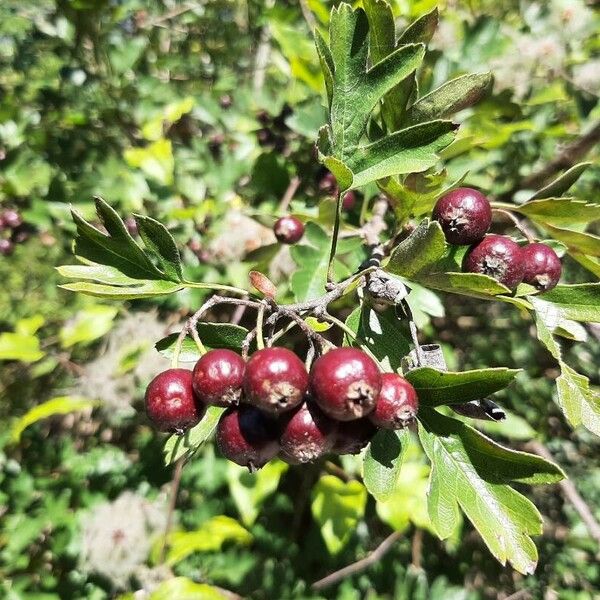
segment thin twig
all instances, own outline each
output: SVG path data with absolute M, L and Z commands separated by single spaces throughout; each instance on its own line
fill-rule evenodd
M 600 545 L 600 526 L 589 506 L 581 496 L 572 481 L 565 479 L 558 482 L 559 485 L 565 497 L 572 505 L 586 526 L 591 537 Z M 547 460 L 553 461 L 553 457 L 544 445 L 536 441 L 531 441 L 528 445 L 532 451 Z
M 525 237 L 529 243 L 535 243 L 535 238 L 530 230 L 529 231 L 525 224 L 518 219 L 511 211 L 503 208 L 492 208 L 492 213 L 500 214 L 506 217 L 514 224 L 515 228 L 521 232 Z
M 396 531 L 390 535 L 374 550 L 366 557 L 328 575 L 312 584 L 312 589 L 318 590 L 322 589 L 365 570 L 373 564 L 380 560 L 393 546 L 398 539 L 402 536 L 401 532 Z
M 290 203 L 294 196 L 300 184 L 300 178 L 296 176 L 292 177 L 286 190 L 284 194 L 281 199 L 278 209 L 279 213 L 283 213 L 287 211 Z
M 413 535 L 411 547 L 412 564 L 414 568 L 421 570 L 422 556 L 423 534 L 423 530 L 419 528 L 416 528 Z
M 313 31 L 315 30 L 317 25 L 316 20 L 310 9 L 307 4 L 306 0 L 299 0 L 300 7 L 304 18 L 308 25 L 310 30 Z
M 569 144 L 557 155 L 545 165 L 522 180 L 511 189 L 500 196 L 500 200 L 510 199 L 517 190 L 525 190 L 536 189 L 540 186 L 553 175 L 564 169 L 567 169 L 573 166 L 593 148 L 600 140 L 600 121 L 596 121 L 586 132 L 579 136 L 576 140 Z
M 176 463 L 172 481 L 170 497 L 164 534 L 163 538 L 163 542 L 159 558 L 159 564 L 164 563 L 168 546 L 168 540 L 170 533 L 179 489 L 184 463 L 184 457 L 180 457 Z

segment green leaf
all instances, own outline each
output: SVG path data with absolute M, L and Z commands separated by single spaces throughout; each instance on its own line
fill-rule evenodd
M 426 45 L 430 42 L 437 28 L 439 17 L 437 6 L 429 12 L 424 14 L 411 23 L 402 33 L 399 37 L 397 44 L 400 45 L 416 43 L 422 43 Z
M 132 238 L 123 222 L 115 211 L 101 198 L 96 198 L 96 207 L 97 213 L 109 235 L 103 233 L 85 221 L 76 210 L 72 210 L 72 215 L 77 227 L 77 237 L 75 243 L 75 254 L 80 258 L 93 263 L 114 267 L 124 274 L 135 279 L 163 279 L 164 275 L 155 267 L 149 258 Z
M 537 561 L 537 550 L 530 536 L 540 534 L 542 530 L 541 515 L 530 501 L 509 486 L 508 482 L 531 483 L 548 483 L 560 480 L 565 476 L 558 466 L 537 456 L 510 450 L 494 443 L 490 439 L 458 420 L 443 416 L 426 407 L 422 412 L 419 433 L 422 444 L 432 464 L 428 502 L 430 518 L 439 535 L 443 538 L 448 537 L 456 526 L 460 507 L 479 532 L 489 549 L 502 565 L 509 561 L 517 571 L 525 574 L 534 572 Z
M 66 322 L 59 331 L 59 340 L 63 348 L 69 348 L 75 345 L 80 344 L 86 345 L 102 337 L 112 328 L 118 309 L 113 307 L 101 305 L 96 305 L 85 308 L 79 311 L 73 318 Z
M 204 583 L 197 583 L 185 577 L 173 577 L 159 584 L 150 595 L 149 600 L 230 600 L 230 596 L 219 590 L 219 589 Z
M 538 339 L 542 342 L 558 362 L 561 370 L 561 374 L 556 381 L 557 389 L 557 401 L 569 423 L 574 427 L 581 425 L 597 435 L 600 435 L 600 394 L 590 388 L 589 379 L 578 373 L 563 361 L 561 347 L 554 338 L 551 330 L 545 321 L 547 315 L 536 313 L 536 323 Z
M 329 47 L 318 33 L 316 41 L 324 73 L 330 106 L 329 124 L 320 130 L 318 146 L 320 160 L 334 172 L 342 189 L 363 186 L 380 178 L 398 174 L 424 170 L 435 164 L 437 153 L 452 141 L 456 126 L 449 122 L 436 121 L 405 129 L 379 139 L 365 146 L 360 145 L 373 110 L 380 101 L 384 101 L 384 117 L 389 121 L 398 120 L 393 115 L 404 108 L 398 104 L 399 84 L 414 73 L 424 57 L 424 44 L 405 44 L 393 50 L 393 23 L 387 5 L 376 2 L 368 2 L 366 7 L 373 23 L 373 29 L 370 36 L 367 14 L 360 8 L 354 10 L 345 2 L 332 10 L 329 33 Z M 374 44 L 370 54 L 373 66 L 368 68 L 369 49 L 368 38 Z M 342 166 L 350 172 L 343 172 Z
M 225 410 L 225 408 L 213 406 L 209 406 L 205 415 L 199 423 L 183 435 L 172 434 L 165 443 L 164 450 L 164 456 L 165 464 L 170 464 L 182 457 L 188 458 L 196 452 L 200 445 L 210 438 L 218 423 L 221 416 Z
M 384 137 L 365 146 L 357 147 L 351 156 L 347 157 L 346 163 L 354 175 L 351 187 L 360 187 L 377 180 L 394 175 L 424 171 L 434 165 L 438 159 L 438 152 L 450 144 L 454 138 L 454 133 L 459 126 L 449 121 L 436 120 L 406 128 Z
M 358 481 L 352 481 L 344 482 L 332 475 L 323 475 L 312 489 L 312 502 L 311 506 L 312 514 L 319 527 L 326 546 L 331 555 L 339 553 L 348 542 L 358 522 L 364 515 L 367 497 L 367 492 L 364 486 Z
M 400 368 L 402 359 L 410 350 L 410 339 L 406 321 L 402 322 L 395 314 L 394 309 L 390 308 L 384 311 L 377 311 L 364 302 L 347 317 L 346 324 L 357 336 L 356 343 L 346 335 L 345 343 L 349 345 L 358 345 L 368 348 L 377 359 L 384 370 L 396 371 Z
M 424 275 L 418 279 L 419 283 L 431 288 L 435 289 L 478 298 L 488 299 L 503 294 L 510 294 L 510 290 L 505 286 L 494 279 L 486 275 L 472 273 L 452 272 L 446 273 L 429 273 Z
M 28 411 L 13 424 L 11 428 L 11 441 L 15 443 L 19 442 L 22 432 L 31 425 L 43 419 L 56 415 L 63 415 L 93 407 L 98 405 L 99 403 L 90 399 L 72 396 L 64 396 L 51 399 L 32 408 Z
M 592 163 L 590 162 L 584 162 L 573 166 L 554 180 L 549 184 L 535 193 L 530 199 L 531 200 L 546 198 L 559 197 L 571 187 L 574 185 L 581 175 Z
M 411 279 L 430 269 L 441 260 L 446 250 L 446 243 L 444 234 L 438 222 L 424 219 L 410 235 L 393 250 L 390 259 L 385 268 L 388 272 Z
M 38 338 L 34 335 L 19 333 L 5 332 L 0 334 L 0 360 L 14 360 L 29 363 L 35 362 L 43 358 L 45 354 L 40 348 L 40 343 Z
M 581 322 L 600 322 L 600 283 L 587 283 L 589 284 L 559 285 L 553 289 L 538 296 L 533 296 L 528 298 L 551 331 L 563 318 Z
M 223 348 L 239 351 L 248 332 L 248 330 L 242 326 L 224 323 L 199 322 L 197 326 L 197 330 L 203 343 L 208 349 Z M 179 358 L 180 362 L 196 362 L 201 356 L 199 350 L 191 337 L 187 336 L 184 340 Z M 156 343 L 156 349 L 166 358 L 172 358 L 175 344 L 179 335 L 177 332 L 162 339 Z
M 166 139 L 159 139 L 142 148 L 129 148 L 124 151 L 124 156 L 125 160 L 129 166 L 139 168 L 147 175 L 162 185 L 171 185 L 173 182 L 174 164 L 174 160 L 171 141 Z
M 249 473 L 248 469 L 236 465 L 232 463 L 228 463 L 227 478 L 229 491 L 244 524 L 249 527 L 254 524 L 260 512 L 260 508 L 266 499 L 277 490 L 281 477 L 289 467 L 281 461 L 272 461 L 255 473 Z
M 520 370 L 504 368 L 492 368 L 459 372 L 439 371 L 430 367 L 420 367 L 407 372 L 406 377 L 415 388 L 418 394 L 420 406 L 432 407 L 465 402 L 484 398 L 508 386 L 513 380 Z
M 191 554 L 199 552 L 212 552 L 221 550 L 224 543 L 231 542 L 240 545 L 249 545 L 253 540 L 252 535 L 233 518 L 223 515 L 218 515 L 211 518 L 201 524 L 197 530 L 191 532 L 175 531 L 168 536 L 168 545 L 167 564 L 171 566 L 180 562 Z
M 130 299 L 148 298 L 171 294 L 181 290 L 186 286 L 169 281 L 151 280 L 139 280 L 136 284 L 125 287 L 83 282 L 64 284 L 58 287 L 71 291 L 79 292 L 87 295 L 109 299 L 125 300 Z
M 177 282 L 181 282 L 183 278 L 180 255 L 174 240 L 166 227 L 159 222 L 150 217 L 134 214 L 139 233 L 145 245 L 157 258 L 164 272 L 170 280 Z
M 591 223 L 600 219 L 600 205 L 587 203 L 587 202 L 570 198 L 545 198 L 530 201 L 522 205 L 511 207 L 511 210 L 518 212 L 543 225 L 548 224 L 559 226 L 569 226 L 577 223 L 586 224 Z
M 400 478 L 403 456 L 410 434 L 408 429 L 396 431 L 381 429 L 371 441 L 366 453 L 363 466 L 363 475 L 364 483 L 369 493 L 379 501 L 386 501 L 396 492 Z
M 475 104 L 483 98 L 490 88 L 492 77 L 490 72 L 480 74 L 467 74 L 447 82 L 415 102 L 407 112 L 405 119 L 406 124 L 411 125 L 446 117 Z
M 574 252 L 598 258 L 600 255 L 600 237 L 589 233 L 576 231 L 569 229 L 556 227 L 544 222 L 543 226 L 552 237 L 566 245 L 570 252 Z
M 296 244 L 290 248 L 290 253 L 298 268 L 291 276 L 291 287 L 297 302 L 301 302 L 317 298 L 323 294 L 327 280 L 327 273 L 329 257 L 329 238 L 325 231 L 315 223 L 307 222 L 305 230 L 305 237 L 312 245 Z
M 37 314 L 30 317 L 26 318 L 19 319 L 15 325 L 15 332 L 22 335 L 27 335 L 31 336 L 35 335 L 40 328 L 44 325 L 46 321 L 44 317 L 39 314 Z

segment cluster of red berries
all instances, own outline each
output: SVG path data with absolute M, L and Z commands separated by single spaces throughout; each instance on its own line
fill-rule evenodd
M 489 200 L 479 191 L 469 188 L 458 188 L 438 199 L 433 211 L 433 218 L 439 222 L 444 232 L 446 239 L 450 244 L 471 246 L 464 258 L 463 269 L 467 272 L 484 274 L 492 277 L 509 288 L 514 289 L 522 282 L 535 286 L 539 290 L 547 291 L 555 287 L 560 279 L 562 267 L 560 259 L 551 247 L 541 243 L 530 243 L 524 246 L 520 246 L 508 236 L 492 234 L 486 235 L 490 228 L 492 220 L 492 210 Z
M 8 256 L 12 254 L 15 248 L 15 245 L 26 240 L 28 236 L 27 232 L 23 229 L 23 221 L 22 217 L 18 211 L 14 209 L 5 209 L 0 215 L 0 254 L 4 256 Z
M 256 351 L 247 361 L 233 351 L 225 349 L 211 350 L 200 358 L 193 369 L 170 369 L 158 375 L 148 386 L 145 398 L 147 414 L 158 430 L 182 433 L 200 421 L 209 405 L 227 407 L 217 426 L 217 444 L 223 456 L 240 465 L 258 469 L 277 456 L 292 464 L 311 462 L 330 452 L 338 454 L 355 454 L 365 447 L 378 429 L 402 429 L 415 419 L 418 408 L 418 399 L 415 389 L 407 380 L 395 373 L 381 373 L 375 361 L 359 349 L 348 347 L 334 349 L 317 358 L 309 374 L 298 356 L 283 347 L 272 347 Z
M 321 179 L 319 183 L 319 189 L 323 193 L 337 197 L 339 193 L 339 189 L 336 178 L 329 170 Z M 342 209 L 347 212 L 351 211 L 356 205 L 357 200 L 356 193 L 352 190 L 345 192 L 342 201 Z

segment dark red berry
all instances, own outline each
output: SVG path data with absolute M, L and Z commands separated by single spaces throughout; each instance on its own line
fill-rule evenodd
M 23 221 L 22 217 L 16 210 L 12 209 L 6 209 L 2 214 L 1 218 L 4 226 L 8 228 L 14 229 L 22 225 Z
M 452 244 L 463 245 L 473 244 L 481 240 L 490 228 L 492 217 L 491 207 L 488 199 L 480 192 L 471 188 L 458 188 L 449 192 L 438 200 L 433 211 L 433 219 L 439 222 L 444 232 L 447 241 Z
M 378 430 L 369 418 L 365 417 L 357 420 L 338 423 L 332 452 L 336 454 L 358 454 L 366 447 Z
M 154 425 L 160 431 L 167 431 L 181 433 L 198 423 L 204 414 L 206 408 L 195 396 L 192 385 L 192 370 L 174 368 L 162 372 L 151 381 L 146 390 L 145 401 L 147 415 Z
M 216 349 L 208 352 L 199 359 L 193 370 L 193 385 L 194 391 L 199 399 L 207 404 L 219 406 L 229 406 L 238 404 L 241 396 L 243 379 L 246 364 L 241 356 L 228 349 Z
M 8 256 L 12 254 L 14 250 L 14 243 L 7 239 L 0 239 L 0 254 L 4 256 Z
M 311 389 L 317 403 L 328 416 L 343 421 L 361 418 L 373 410 L 381 387 L 381 374 L 376 363 L 369 356 L 359 349 L 347 347 L 333 349 L 315 361 L 310 377 Z
M 524 268 L 522 250 L 520 246 L 508 237 L 499 235 L 488 235 L 478 244 L 472 247 L 465 256 L 463 264 L 463 269 L 468 272 L 484 274 L 492 277 L 509 288 L 514 289 L 523 280 Z
M 369 414 L 369 418 L 377 427 L 387 429 L 400 429 L 405 427 L 414 420 L 418 409 L 418 398 L 415 389 L 406 379 L 395 373 L 384 373 L 382 376 L 382 385 L 375 409 Z
M 312 462 L 330 450 L 333 446 L 335 437 L 336 423 L 328 417 L 313 402 L 305 402 L 292 414 L 286 414 L 282 422 L 282 430 L 279 441 L 282 452 L 287 459 L 296 460 L 300 463 Z
M 270 413 L 279 413 L 290 410 L 301 403 L 308 388 L 308 375 L 303 363 L 294 353 L 287 349 L 279 347 L 261 349 L 252 355 L 247 363 L 243 387 L 246 401 L 258 408 Z
M 356 196 L 353 191 L 349 191 L 344 194 L 342 202 L 342 207 L 344 211 L 352 211 L 356 204 Z
M 336 178 L 331 172 L 327 172 L 322 178 L 319 183 L 319 189 L 324 192 L 328 194 L 337 195 L 337 191 L 338 187 Z
M 541 243 L 531 243 L 521 249 L 523 258 L 524 268 L 524 274 L 523 281 L 534 286 L 540 290 L 547 291 L 555 287 L 560 279 L 562 268 L 560 259 L 553 249 L 546 245 Z
M 289 215 L 279 218 L 276 222 L 273 229 L 275 235 L 278 241 L 285 244 L 295 244 L 301 239 L 304 233 L 304 225 L 298 218 Z
M 277 439 L 278 430 L 276 421 L 272 419 L 254 407 L 241 405 L 237 407 L 231 407 L 221 416 L 216 432 L 217 445 L 224 457 L 241 466 L 246 466 L 251 470 L 257 469 L 263 466 L 278 454 L 279 446 Z

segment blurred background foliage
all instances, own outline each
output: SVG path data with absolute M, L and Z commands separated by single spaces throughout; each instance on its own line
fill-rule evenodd
M 275 280 L 283 297 L 291 297 L 288 278 L 296 266 L 290 253 L 275 246 L 269 226 L 291 181 L 300 180 L 291 208 L 326 226 L 334 203 L 319 186 L 323 173 L 312 150 L 316 131 L 323 122 L 322 82 L 310 29 L 326 25 L 332 1 L 6 0 L 0 3 L 0 205 L 22 212 L 24 237 L 12 256 L 0 258 L 0 419 L 0 596 L 13 600 L 136 598 L 254 598 L 368 600 L 505 598 L 519 590 L 533 598 L 585 600 L 600 597 L 598 546 L 556 485 L 527 491 L 546 518 L 537 573 L 526 578 L 496 563 L 467 524 L 445 543 L 430 534 L 423 502 L 428 468 L 417 445 L 403 469 L 402 494 L 384 505 L 368 498 L 361 483 L 274 462 L 253 477 L 218 457 L 210 443 L 185 467 L 167 556 L 160 556 L 172 470 L 163 465 L 162 438 L 152 432 L 140 409 L 145 383 L 167 364 L 152 346 L 203 298 L 201 291 L 187 291 L 166 299 L 111 304 L 61 291 L 54 266 L 70 261 L 72 233 L 69 205 L 93 219 L 93 195 L 101 195 L 125 217 L 136 211 L 161 219 L 179 240 L 189 278 L 245 285 L 247 270 L 257 265 Z M 493 70 L 494 91 L 484 103 L 459 114 L 460 136 L 443 154 L 447 175 L 501 198 L 600 118 L 600 16 L 597 3 L 569 0 L 542 2 L 440 2 L 441 20 L 418 84 L 422 93 L 463 72 Z M 495 436 L 517 447 L 533 437 L 545 443 L 600 519 L 600 442 L 589 433 L 569 430 L 552 399 L 556 364 L 531 333 L 532 323 L 512 307 L 422 292 L 419 322 L 429 340 L 442 340 L 450 367 L 514 366 L 526 369 L 516 385 L 497 397 L 511 414 L 508 423 L 493 426 Z M 403 533 L 391 551 L 367 570 L 317 592 L 310 583 L 364 556 L 394 529 Z M 571 364 L 599 386 L 600 329 L 587 326 L 575 336 L 586 344 L 564 344 Z M 399 21 L 406 23 L 436 6 L 432 0 L 392 1 Z M 600 171 L 596 165 L 577 182 L 576 197 L 597 202 Z M 585 272 L 573 261 L 566 262 L 566 281 L 586 281 Z M 360 203 L 345 215 L 350 226 L 359 225 Z M 351 478 L 358 470 L 358 462 L 344 458 L 342 465 Z M 360 260 L 360 251 L 348 244 L 349 266 Z M 426 181 L 416 177 L 414 191 L 423 192 Z

